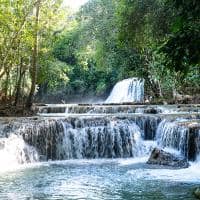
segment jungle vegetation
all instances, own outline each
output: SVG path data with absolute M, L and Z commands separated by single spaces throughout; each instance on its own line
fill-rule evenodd
M 145 78 L 147 94 L 160 98 L 172 97 L 174 92 L 196 94 L 200 91 L 200 5 L 199 0 L 90 0 L 75 13 L 62 5 L 62 0 L 20 0 L 16 1 L 6 0 L 0 0 L 0 100 L 13 105 L 23 104 L 30 108 L 36 97 L 40 99 L 49 95 L 65 99 L 74 94 L 82 95 L 105 96 L 117 81 L 131 77 L 138 77 Z

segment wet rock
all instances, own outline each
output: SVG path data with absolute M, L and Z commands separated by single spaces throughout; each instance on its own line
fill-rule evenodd
M 198 189 L 197 187 L 194 191 L 194 196 L 198 199 L 200 199 L 200 186 Z
M 154 148 L 147 163 L 148 164 L 161 165 L 168 166 L 176 168 L 185 168 L 189 167 L 189 163 L 185 160 L 186 159 L 180 158 L 170 153 L 169 153 L 157 148 Z
M 157 109 L 153 107 L 151 107 L 146 109 L 145 108 L 144 113 L 149 114 L 157 114 L 163 112 L 159 109 Z

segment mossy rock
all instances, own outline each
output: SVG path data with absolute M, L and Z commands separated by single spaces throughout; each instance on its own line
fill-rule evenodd
M 194 196 L 198 199 L 200 199 L 200 187 L 199 187 L 195 189 L 194 192 Z

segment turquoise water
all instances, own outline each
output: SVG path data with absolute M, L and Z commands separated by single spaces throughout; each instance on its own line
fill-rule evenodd
M 0 200 L 30 200 L 34 199 L 43 200 L 81 200 L 85 199 L 90 200 L 159 200 L 181 200 L 179 199 L 188 200 L 195 199 L 192 193 L 193 189 L 200 184 L 199 166 L 183 170 L 157 169 L 151 166 L 146 165 L 142 159 L 137 160 L 131 159 L 119 159 L 115 160 L 75 160 L 60 162 L 52 162 L 35 164 L 11 171 L 0 173 Z

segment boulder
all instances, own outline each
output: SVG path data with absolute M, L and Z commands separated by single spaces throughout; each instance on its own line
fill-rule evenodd
M 145 114 L 156 114 L 161 113 L 161 110 L 153 107 L 148 107 L 150 108 L 146 108 L 144 111 Z
M 200 199 L 200 186 L 198 189 L 197 187 L 194 191 L 194 196 L 198 199 Z
M 147 163 L 148 164 L 160 165 L 172 167 L 177 168 L 185 168 L 189 167 L 189 163 L 184 159 L 176 156 L 170 153 L 166 152 L 163 150 L 156 148 L 154 148 Z

